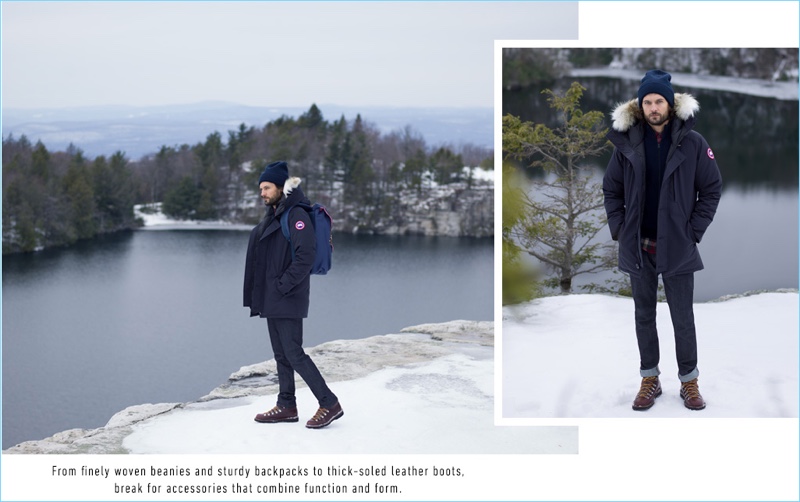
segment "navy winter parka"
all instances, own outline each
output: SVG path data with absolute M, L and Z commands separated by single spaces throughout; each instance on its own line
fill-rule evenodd
M 291 210 L 288 221 L 292 245 L 294 249 L 294 260 L 288 240 L 284 237 L 280 223 L 280 216 L 286 209 L 300 202 L 309 203 L 299 188 L 300 178 L 293 177 L 288 179 L 284 187 L 284 195 L 276 209 L 269 205 L 265 218 L 251 232 L 247 250 L 243 294 L 244 307 L 250 307 L 250 315 L 265 318 L 304 318 L 308 316 L 310 288 L 310 273 L 316 250 L 316 241 L 311 220 L 305 210 L 296 207 Z
M 671 144 L 659 197 L 658 216 L 658 236 L 656 258 L 656 272 L 666 276 L 696 272 L 704 268 L 697 246 L 714 217 L 721 195 L 721 175 L 712 151 L 705 139 L 693 129 L 699 105 L 693 97 L 687 94 L 675 93 L 675 115 L 671 120 Z M 615 147 L 603 180 L 604 204 L 612 239 L 619 242 L 619 269 L 635 277 L 639 276 L 642 263 L 641 235 L 640 230 L 644 211 L 645 177 L 644 127 L 650 127 L 637 116 L 638 100 L 634 99 L 617 106 L 612 115 L 612 129 L 607 136 Z

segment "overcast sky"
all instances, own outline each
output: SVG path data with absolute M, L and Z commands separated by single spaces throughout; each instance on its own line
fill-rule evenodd
M 262 106 L 307 106 L 311 103 L 344 105 L 492 107 L 493 103 L 493 39 L 575 39 L 579 32 L 577 3 L 491 2 L 132 2 L 2 2 L 2 96 L 4 108 L 44 108 L 90 105 L 160 105 L 219 100 Z

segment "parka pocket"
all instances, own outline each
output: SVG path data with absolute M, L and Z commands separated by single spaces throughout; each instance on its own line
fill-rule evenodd
M 274 305 L 275 302 L 279 302 L 284 296 L 278 289 L 278 283 L 279 279 L 276 277 L 268 277 L 265 285 L 267 294 L 265 299 L 270 303 Z
M 677 202 L 673 201 L 670 203 L 669 214 L 672 228 L 671 237 L 674 240 L 679 240 L 691 245 L 697 244 L 696 238 L 688 217 L 686 215 L 682 207 Z M 660 229 L 658 234 L 661 234 Z

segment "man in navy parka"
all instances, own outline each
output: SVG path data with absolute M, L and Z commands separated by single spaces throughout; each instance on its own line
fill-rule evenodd
M 674 331 L 679 378 L 681 382 L 680 395 L 688 409 L 699 410 L 707 406 L 698 389 L 697 347 L 693 308 L 694 273 L 704 267 L 697 246 L 713 219 L 720 199 L 722 182 L 714 154 L 703 136 L 693 130 L 700 105 L 691 95 L 673 92 L 670 73 L 652 69 L 642 78 L 637 98 L 617 105 L 612 114 L 612 129 L 607 136 L 615 147 L 603 180 L 604 203 L 612 239 L 619 242 L 619 268 L 630 276 L 635 309 L 635 325 L 640 357 L 641 387 L 633 403 L 633 410 L 648 410 L 662 392 L 659 376 L 659 347 L 656 323 L 658 275 L 662 276 Z
M 307 317 L 309 308 L 310 274 L 316 252 L 316 241 L 313 225 L 307 211 L 294 205 L 308 202 L 299 186 L 301 181 L 297 176 L 289 178 L 287 162 L 278 161 L 268 164 L 259 178 L 259 186 L 266 209 L 266 217 L 251 231 L 247 252 L 244 282 L 244 306 L 250 308 L 250 315 L 267 319 L 268 331 L 276 362 L 279 384 L 279 392 L 276 405 L 270 410 L 256 415 L 255 420 L 262 423 L 297 422 L 298 416 L 295 394 L 295 371 L 302 377 L 319 403 L 319 409 L 305 426 L 311 428 L 323 428 L 344 414 L 336 395 L 330 390 L 315 364 L 303 349 L 303 319 Z M 286 211 L 290 211 L 288 221 L 290 240 L 286 239 L 281 228 L 280 217 Z

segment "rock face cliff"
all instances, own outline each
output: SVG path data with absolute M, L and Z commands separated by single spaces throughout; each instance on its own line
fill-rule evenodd
M 493 186 L 486 184 L 469 188 L 464 184 L 451 184 L 445 186 L 423 190 L 419 192 L 413 191 L 394 198 L 392 202 L 365 218 L 364 212 L 355 208 L 334 221 L 335 230 L 354 233 L 393 235 L 414 235 L 460 237 L 491 237 L 494 232 L 494 193 Z

